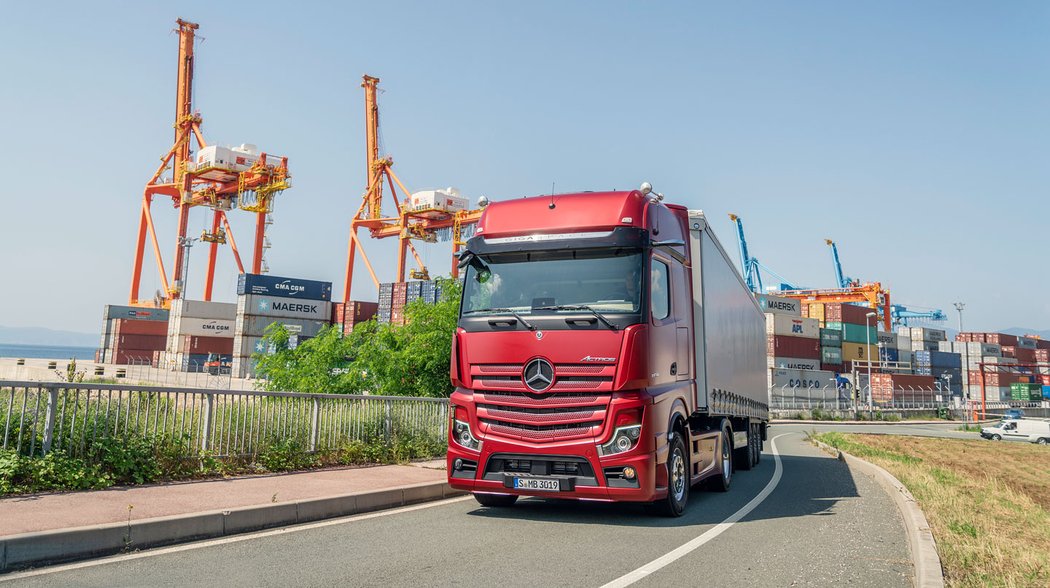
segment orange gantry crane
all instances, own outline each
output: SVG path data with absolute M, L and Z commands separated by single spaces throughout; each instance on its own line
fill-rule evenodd
M 206 206 L 212 209 L 211 230 L 202 232 L 200 240 L 210 245 L 203 297 L 205 301 L 211 300 L 218 246 L 228 241 L 240 273 L 245 272 L 226 213 L 236 208 L 256 214 L 256 225 L 251 273 L 263 272 L 263 254 L 266 246 L 265 231 L 275 197 L 290 186 L 286 157 L 274 158 L 255 151 L 253 146 L 228 149 L 215 146 L 209 149 L 201 131 L 202 118 L 192 105 L 193 88 L 194 44 L 198 24 L 178 19 L 176 32 L 179 38 L 176 111 L 174 144 L 161 159 L 161 164 L 146 184 L 143 195 L 129 300 L 131 306 L 170 305 L 170 300 L 184 296 L 189 246 L 193 240 L 186 237 L 190 209 L 197 206 Z M 151 212 L 152 199 L 157 195 L 169 196 L 178 212 L 177 231 L 172 276 L 169 282 Z M 162 300 L 140 300 L 139 295 L 147 234 L 150 238 L 163 290 Z M 193 140 L 198 146 L 198 159 L 194 162 L 191 147 Z M 169 170 L 172 176 L 162 177 Z
M 772 292 L 774 295 L 797 299 L 807 302 L 832 303 L 863 303 L 877 313 L 877 322 L 881 322 L 886 332 L 892 332 L 891 302 L 890 291 L 883 288 L 880 282 L 872 282 L 844 288 L 820 289 L 805 289 L 787 290 Z
M 444 239 L 452 240 L 453 252 L 451 275 L 457 277 L 458 271 L 456 254 L 465 243 L 464 239 L 480 218 L 481 210 L 457 209 L 431 201 L 413 205 L 412 195 L 393 171 L 393 159 L 388 155 L 379 156 L 379 118 L 377 96 L 379 78 L 365 75 L 362 84 L 365 96 L 367 174 L 369 181 L 361 203 L 350 224 L 345 283 L 343 300 L 349 302 L 355 261 L 358 249 L 374 284 L 378 289 L 379 282 L 374 269 L 365 252 L 358 230 L 362 228 L 367 229 L 370 237 L 377 239 L 397 237 L 398 241 L 397 281 L 405 281 L 407 254 L 411 253 L 418 267 L 410 272 L 412 279 L 429 279 L 429 273 L 412 241 L 417 240 L 431 243 Z M 393 215 L 385 216 L 382 209 L 384 186 L 388 187 L 394 210 Z M 395 186 L 401 191 L 402 197 L 398 196 Z

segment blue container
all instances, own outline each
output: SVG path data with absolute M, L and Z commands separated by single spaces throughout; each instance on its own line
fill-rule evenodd
M 880 357 L 881 361 L 886 362 L 895 362 L 899 361 L 899 353 L 898 349 L 892 348 L 881 348 L 880 353 Z
M 1042 395 L 1044 399 L 1050 399 L 1050 386 L 1046 385 L 1042 386 Z
M 914 352 L 914 362 L 918 365 L 939 368 L 962 368 L 961 355 L 955 353 L 936 351 L 926 351 L 918 350 Z
M 240 274 L 238 279 L 237 294 L 242 295 L 248 294 L 313 300 L 330 301 L 331 297 L 332 283 L 258 274 Z

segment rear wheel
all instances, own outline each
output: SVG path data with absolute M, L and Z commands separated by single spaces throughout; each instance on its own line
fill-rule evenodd
M 1039 438 L 1036 442 L 1037 444 L 1042 445 L 1046 445 L 1050 443 L 1050 439 L 1046 438 Z
M 758 465 L 761 461 L 761 458 L 763 446 L 762 433 L 760 425 L 754 425 L 755 429 L 755 433 L 754 437 L 755 441 L 755 456 L 754 463 Z
M 731 433 L 728 429 L 724 429 L 720 437 L 720 445 L 719 474 L 713 477 L 710 482 L 710 488 L 716 491 L 725 492 L 729 490 L 732 479 L 733 471 L 733 453 L 732 448 Z
M 734 450 L 734 458 L 737 468 L 744 470 L 750 470 L 757 463 L 755 459 L 755 431 L 753 426 L 749 425 L 747 435 L 747 445 Z
M 480 493 L 474 493 L 473 495 L 476 501 L 483 506 L 490 507 L 508 507 L 513 506 L 518 498 L 516 495 L 494 494 Z
M 690 489 L 690 469 L 688 456 L 686 452 L 684 441 L 679 433 L 675 431 L 669 443 L 670 449 L 666 465 L 667 469 L 668 489 L 666 498 L 654 502 L 652 506 L 661 515 L 672 517 L 677 517 L 683 515 L 687 502 Z

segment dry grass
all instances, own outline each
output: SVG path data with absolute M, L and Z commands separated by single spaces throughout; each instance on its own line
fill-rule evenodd
M 1050 449 L 1032 444 L 893 436 L 825 433 L 814 436 L 823 442 L 882 466 L 899 479 L 917 499 L 932 528 L 948 586 L 1050 587 Z

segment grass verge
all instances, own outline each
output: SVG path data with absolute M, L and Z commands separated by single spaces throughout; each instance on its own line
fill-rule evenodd
M 948 586 L 1050 587 L 1050 449 L 1030 444 L 878 435 L 845 434 L 830 432 L 812 435 L 816 439 L 885 468 L 905 485 L 918 501 L 933 530 Z

